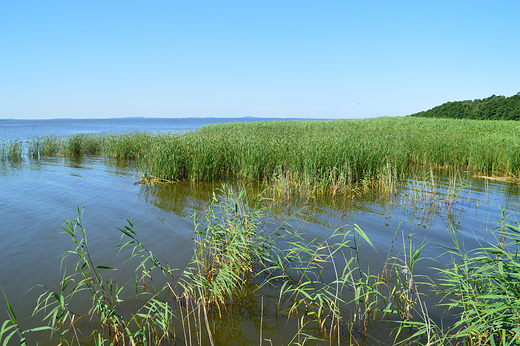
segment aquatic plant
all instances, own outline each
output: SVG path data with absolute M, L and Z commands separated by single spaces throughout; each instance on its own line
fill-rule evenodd
M 4 160 L 8 159 L 9 160 L 19 160 L 22 158 L 23 148 L 23 142 L 17 139 L 13 140 L 9 140 L 4 142 L 0 144 L 0 158 L 4 159 Z
M 470 345 L 511 345 L 520 343 L 520 287 L 518 282 L 520 270 L 520 224 L 513 224 L 502 222 L 499 229 L 491 230 L 491 239 L 476 249 L 465 250 L 455 231 L 453 233 L 454 247 L 446 249 L 453 258 L 451 266 L 445 269 L 439 269 L 441 275 L 440 286 L 444 295 L 444 306 L 458 315 L 459 319 L 450 329 L 449 334 L 453 340 L 463 340 Z
M 194 214 L 195 228 L 195 239 L 194 252 L 191 262 L 184 271 L 181 284 L 186 292 L 203 300 L 208 307 L 215 306 L 218 310 L 223 309 L 234 300 L 239 299 L 241 294 L 245 292 L 257 272 L 263 268 L 258 268 L 266 255 L 269 246 L 260 226 L 262 214 L 260 210 L 251 209 L 246 200 L 245 190 L 241 190 L 236 196 L 229 187 L 224 186 L 221 194 L 214 193 L 210 205 L 204 212 L 204 216 L 201 221 Z
M 40 156 L 49 155 L 54 155 L 61 152 L 63 146 L 64 138 L 54 135 L 47 136 L 41 136 L 35 137 L 28 141 L 28 153 L 29 157 L 36 158 Z
M 520 167 L 518 163 L 518 123 L 506 123 L 446 120 L 442 119 L 380 118 L 379 119 L 326 121 L 287 121 L 248 123 L 234 123 L 206 126 L 197 131 L 180 135 L 158 136 L 153 145 L 142 157 L 142 167 L 145 173 L 165 179 L 175 180 L 188 179 L 193 181 L 222 179 L 230 176 L 246 180 L 263 181 L 297 191 L 306 191 L 312 194 L 327 192 L 335 194 L 349 194 L 360 189 L 378 186 L 384 189 L 392 189 L 397 177 L 403 176 L 415 165 L 447 167 L 456 167 L 497 174 L 518 175 Z
M 327 192 L 336 195 L 352 195 L 374 187 L 387 191 L 394 190 L 397 178 L 405 176 L 416 165 L 443 167 L 452 167 L 479 172 L 486 175 L 520 176 L 520 134 L 518 122 L 474 121 L 469 120 L 409 118 L 383 118 L 356 120 L 314 121 L 279 121 L 209 125 L 191 132 L 153 134 L 136 132 L 123 134 L 77 134 L 62 138 L 40 138 L 29 141 L 29 154 L 36 158 L 36 148 L 42 154 L 62 153 L 67 155 L 100 154 L 107 157 L 136 159 L 143 175 L 168 180 L 215 181 L 229 178 L 264 182 L 275 188 L 277 194 L 284 195 L 291 191 L 314 195 Z M 14 151 L 5 149 L 12 144 L 3 144 L 2 157 L 17 156 L 6 153 Z

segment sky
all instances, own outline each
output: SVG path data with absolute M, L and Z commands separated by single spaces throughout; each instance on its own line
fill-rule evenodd
M 493 94 L 511 96 L 520 91 L 520 1 L 280 1 L 32 1 L 0 0 L 0 119 L 99 118 L 126 117 L 262 117 L 346 119 L 409 115 L 451 101 L 485 98 Z

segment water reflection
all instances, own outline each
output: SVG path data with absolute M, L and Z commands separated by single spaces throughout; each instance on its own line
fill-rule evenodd
M 167 183 L 141 184 L 139 191 L 139 200 L 158 208 L 168 213 L 173 213 L 179 216 L 186 217 L 192 216 L 193 211 L 201 211 L 207 204 L 212 195 L 214 189 L 220 187 L 221 184 L 181 182 L 179 183 Z
M 494 182 L 490 183 L 484 179 L 473 178 L 469 173 L 455 171 L 424 169 L 433 181 L 418 179 L 424 177 L 424 173 L 416 173 L 407 179 L 403 179 L 395 192 L 389 193 L 375 191 L 369 192 L 355 198 L 345 198 L 323 194 L 306 198 L 297 195 L 287 199 L 278 199 L 271 194 L 267 185 L 261 184 L 248 184 L 230 181 L 224 182 L 236 189 L 244 187 L 252 197 L 262 193 L 275 219 L 280 216 L 282 220 L 288 216 L 297 218 L 309 224 L 319 225 L 329 229 L 333 229 L 354 223 L 358 217 L 377 219 L 401 220 L 423 229 L 433 231 L 437 228 L 446 230 L 462 228 L 465 220 L 485 217 L 489 213 L 498 214 L 498 206 L 517 212 L 519 211 L 518 198 L 520 191 L 519 185 Z M 210 199 L 215 189 L 220 189 L 222 182 L 199 183 L 187 182 L 144 184 L 139 188 L 139 200 L 151 205 L 167 213 L 171 213 L 183 217 L 190 217 L 194 211 L 201 211 Z M 492 212 L 491 208 L 496 208 L 496 212 Z
M 24 160 L 20 159 L 16 159 L 18 160 L 0 160 L 0 176 L 2 176 L 6 177 L 11 175 L 16 174 L 17 171 L 22 169 L 24 165 Z
M 465 171 L 417 167 L 406 179 L 401 180 L 397 189 L 389 193 L 374 191 L 352 198 L 322 194 L 311 196 L 301 196 L 295 195 L 287 199 L 276 198 L 265 184 L 225 181 L 235 188 L 242 187 L 246 188 L 252 198 L 261 192 L 268 199 L 263 203 L 270 207 L 273 219 L 282 221 L 290 217 L 308 224 L 306 228 L 312 230 L 317 227 L 321 232 L 358 223 L 370 226 L 379 223 L 380 227 L 394 227 L 398 224 L 404 222 L 412 228 L 416 227 L 428 233 L 445 234 L 448 229 L 462 230 L 472 228 L 477 222 L 480 227 L 487 219 L 494 220 L 499 219 L 499 207 L 518 213 L 520 209 L 518 197 L 520 193 L 520 185 L 478 178 Z M 103 174 L 124 178 L 129 184 L 139 181 L 139 171 L 137 163 L 133 160 L 119 160 L 84 155 L 80 156 L 51 156 L 38 159 L 6 160 L 0 162 L 0 177 L 24 176 L 30 172 L 40 172 L 44 174 L 51 174 L 67 168 L 68 174 L 84 179 L 105 179 Z M 165 224 L 168 213 L 183 218 L 190 218 L 194 211 L 202 211 L 212 196 L 214 190 L 220 188 L 223 181 L 197 183 L 185 181 L 174 183 L 143 184 L 138 186 L 137 202 L 152 206 L 163 213 L 158 218 Z M 385 232 L 369 229 L 368 232 L 374 232 L 376 237 L 385 237 Z

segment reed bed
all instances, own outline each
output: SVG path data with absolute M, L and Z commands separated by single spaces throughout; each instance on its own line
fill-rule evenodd
M 61 154 L 67 155 L 94 154 L 117 158 L 136 158 L 141 169 L 143 177 L 154 177 L 164 180 L 212 181 L 233 178 L 249 181 L 262 181 L 270 183 L 282 190 L 288 188 L 313 193 L 325 192 L 350 194 L 360 188 L 374 187 L 391 188 L 396 179 L 406 173 L 415 165 L 454 167 L 475 171 L 481 174 L 518 177 L 520 173 L 520 125 L 516 122 L 509 122 L 414 118 L 383 118 L 355 120 L 315 121 L 281 121 L 246 123 L 231 123 L 205 126 L 196 131 L 181 134 L 173 133 L 80 134 L 67 137 L 41 137 L 29 141 L 29 156 Z M 3 158 L 17 156 L 18 152 L 3 148 L 13 144 L 3 144 L 1 153 Z

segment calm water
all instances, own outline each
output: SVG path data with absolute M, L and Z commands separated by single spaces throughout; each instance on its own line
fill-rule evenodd
M 245 118 L 181 118 L 177 119 L 161 118 L 142 118 L 98 119 L 64 119 L 42 120 L 0 120 L 0 140 L 11 139 L 15 139 L 26 140 L 36 136 L 49 135 L 57 135 L 64 136 L 76 133 L 120 133 L 140 131 L 154 132 L 182 132 L 194 130 L 205 125 L 220 123 L 226 123 L 235 121 L 242 122 L 246 122 L 259 121 L 259 118 L 247 117 Z M 278 119 L 261 119 L 264 120 L 280 120 Z
M 123 264 L 124 254 L 118 256 L 116 246 L 120 240 L 120 233 L 116 228 L 125 226 L 127 218 L 133 222 L 139 237 L 157 257 L 167 262 L 172 267 L 183 268 L 192 256 L 193 211 L 202 211 L 217 183 L 134 185 L 140 175 L 131 162 L 94 157 L 71 158 L 63 157 L 49 157 L 36 160 L 25 159 L 15 162 L 0 162 L 0 282 L 23 326 L 28 327 L 34 323 L 30 318 L 37 296 L 43 292 L 41 288 L 30 289 L 39 283 L 50 288 L 60 281 L 60 265 L 63 252 L 74 248 L 70 237 L 60 232 L 65 220 L 77 217 L 77 207 L 84 207 L 83 223 L 88 233 L 90 249 L 94 262 L 102 265 L 118 267 L 121 271 L 114 273 L 114 278 L 124 280 L 133 269 L 131 263 Z M 424 254 L 444 264 L 443 251 L 438 245 L 451 246 L 451 229 L 455 229 L 468 249 L 489 237 L 488 229 L 501 220 L 500 208 L 507 209 L 508 221 L 515 221 L 515 216 L 519 211 L 519 186 L 473 178 L 469 172 L 434 171 L 433 185 L 429 174 L 418 171 L 414 178 L 407 180 L 405 187 L 392 196 L 382 196 L 377 193 L 367 194 L 354 200 L 338 197 L 334 199 L 324 196 L 308 201 L 293 200 L 288 203 L 275 206 L 276 214 L 273 221 L 291 216 L 291 226 L 300 228 L 310 237 L 330 232 L 338 227 L 352 228 L 353 223 L 359 225 L 374 243 L 377 252 L 366 246 L 362 246 L 361 261 L 375 272 L 386 257 L 397 229 L 406 235 L 413 233 L 415 243 L 429 242 Z M 142 119 L 109 120 L 0 121 L 0 139 L 24 138 L 49 134 L 67 135 L 76 132 L 124 132 L 140 130 L 153 131 L 181 131 L 192 130 L 208 123 L 221 122 L 221 119 L 187 120 L 156 119 L 149 121 Z M 238 344 L 248 344 L 249 340 L 256 340 L 257 331 L 249 320 L 237 321 Z M 428 269 L 433 263 L 425 260 L 417 270 L 423 274 L 434 276 L 435 272 Z M 447 203 L 447 193 L 454 180 L 456 197 L 453 203 Z M 5 302 L 0 300 L 0 321 L 5 318 Z M 420 193 L 432 188 L 442 193 L 433 199 L 430 193 Z M 396 247 L 401 248 L 401 233 L 397 234 Z M 290 336 L 293 326 L 284 329 Z

